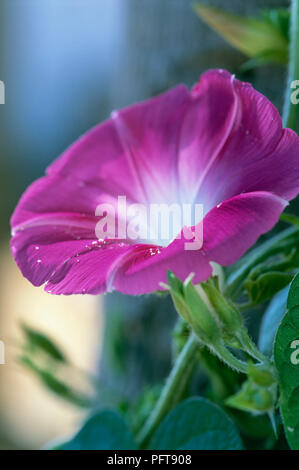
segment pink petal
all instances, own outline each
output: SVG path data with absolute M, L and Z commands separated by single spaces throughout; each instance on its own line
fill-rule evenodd
M 212 273 L 212 269 L 204 252 L 200 250 L 194 251 L 189 251 L 184 249 L 185 240 L 182 233 L 181 238 L 174 240 L 169 246 L 164 248 L 158 247 L 152 247 L 152 250 L 136 253 L 135 258 L 131 257 L 116 273 L 113 282 L 114 289 L 127 294 L 136 295 L 147 293 L 162 289 L 161 282 L 167 283 L 167 271 L 170 270 L 183 281 L 192 273 L 195 273 L 194 282 L 199 282 L 207 280 Z
M 90 183 L 83 184 L 71 176 L 57 175 L 54 174 L 40 179 L 31 185 L 23 195 L 11 219 L 12 230 L 13 234 L 18 230 L 39 225 L 49 225 L 49 232 L 53 231 L 52 226 L 56 224 L 73 227 L 75 218 L 75 226 L 84 227 L 89 230 L 92 238 L 96 238 L 96 225 L 100 218 L 95 216 L 96 210 L 99 204 L 109 204 L 115 208 L 115 214 L 117 214 L 117 197 L 109 193 L 109 188 L 105 191 L 105 187 L 99 187 Z M 132 202 L 128 199 L 128 203 Z
M 114 274 L 114 270 L 118 269 L 125 260 L 129 257 L 131 253 L 140 248 L 139 246 L 129 246 L 112 242 L 111 244 L 107 243 L 101 246 L 90 246 L 90 249 L 86 249 L 76 256 L 71 258 L 65 263 L 60 265 L 52 275 L 45 287 L 46 291 L 53 294 L 62 294 L 66 295 L 77 294 L 98 294 L 113 290 L 112 282 Z
M 276 182 L 279 174 L 276 170 L 276 178 L 271 178 L 271 183 L 264 188 L 257 177 L 260 165 L 269 168 L 263 182 L 267 183 L 267 174 L 273 171 L 272 166 L 273 153 L 279 144 L 283 136 L 281 119 L 277 110 L 264 96 L 259 93 L 249 84 L 238 81 L 227 72 L 211 70 L 204 74 L 192 93 L 193 103 L 190 117 L 188 112 L 185 121 L 181 141 L 180 163 L 182 179 L 186 178 L 186 167 L 190 164 L 187 174 L 187 182 L 192 177 L 192 173 L 199 178 L 194 188 L 196 199 L 199 203 L 204 203 L 206 211 L 210 210 L 215 205 L 240 193 L 265 189 L 276 193 Z M 190 120 L 196 122 L 197 126 L 190 126 Z M 285 160 L 281 154 L 281 165 L 285 165 Z M 299 145 L 297 138 L 296 151 Z M 284 192 L 281 196 L 285 198 Z M 288 175 L 284 176 L 289 179 Z
M 245 172 L 243 168 L 237 169 L 231 173 L 230 180 L 230 188 L 235 193 L 241 193 L 246 187 L 246 192 L 259 191 L 267 191 L 272 192 L 285 199 L 290 200 L 297 196 L 299 189 L 299 139 L 296 133 L 290 129 L 284 129 L 280 140 L 274 151 L 258 161 L 248 161 Z
M 207 280 L 212 272 L 210 261 L 214 261 L 222 265 L 230 265 L 238 259 L 255 243 L 259 236 L 271 229 L 277 222 L 281 213 L 287 205 L 286 201 L 270 193 L 264 192 L 258 192 L 236 196 L 213 209 L 204 217 L 203 226 L 204 241 L 202 250 L 185 250 L 185 240 L 182 233 L 180 239 L 176 239 L 168 247 L 159 249 L 160 253 L 152 256 L 149 252 L 139 253 L 135 258 L 130 258 L 115 275 L 113 285 L 116 290 L 133 295 L 146 293 L 159 289 L 160 282 L 166 282 L 167 270 L 172 270 L 183 282 L 190 273 L 195 273 L 194 282 L 196 283 Z
M 48 168 L 47 173 L 52 176 L 57 175 L 62 178 L 70 178 L 76 182 L 78 186 L 86 186 L 114 195 L 126 195 L 130 200 L 134 201 L 143 200 L 143 191 L 135 172 L 131 165 L 126 151 L 124 148 L 114 124 L 111 119 L 93 128 L 72 145 Z
M 111 119 L 93 129 L 75 143 L 53 164 L 48 169 L 49 174 L 59 174 L 75 176 L 78 180 L 87 183 L 97 184 L 100 189 L 103 184 L 110 184 L 113 194 L 126 195 L 133 201 L 145 202 L 157 197 L 167 199 L 177 190 L 176 179 L 176 157 L 180 127 L 190 98 L 188 89 L 183 84 L 155 98 L 113 113 Z
M 96 294 L 114 289 L 130 294 L 141 294 L 160 289 L 160 282 L 166 282 L 167 270 L 171 270 L 183 281 L 191 272 L 195 273 L 194 282 L 205 281 L 211 274 L 210 260 L 224 265 L 233 264 L 264 233 L 272 228 L 286 204 L 285 200 L 295 197 L 299 190 L 299 138 L 290 130 L 282 130 L 281 119 L 272 104 L 249 85 L 237 81 L 228 72 L 210 71 L 203 75 L 199 83 L 190 94 L 185 87 L 180 86 L 158 97 L 115 113 L 111 119 L 93 129 L 68 149 L 48 170 L 48 175 L 34 183 L 23 195 L 12 218 L 13 235 L 12 250 L 21 271 L 35 285 L 46 284 L 46 291 L 58 294 L 87 293 Z M 164 248 L 153 245 L 134 244 L 130 241 L 107 240 L 98 243 L 95 233 L 96 224 L 99 219 L 95 214 L 97 206 L 103 202 L 116 206 L 118 196 L 127 196 L 127 202 L 152 203 L 198 202 L 204 204 L 204 244 L 201 250 L 186 250 L 183 236 Z
M 191 102 L 185 117 L 181 132 L 180 143 L 179 167 L 180 185 L 183 190 L 184 202 L 193 202 L 204 179 L 211 165 L 218 155 L 225 143 L 232 130 L 238 110 L 236 97 L 231 84 L 232 76 L 227 72 L 221 73 L 218 71 L 209 71 L 201 76 L 200 81 L 191 94 Z M 199 202 L 203 203 L 206 201 L 202 200 Z
M 69 216 L 65 221 L 61 220 L 60 224 L 50 225 L 50 217 L 46 219 L 47 225 L 33 225 L 17 232 L 12 239 L 11 244 L 12 251 L 18 265 L 24 276 L 37 286 L 47 283 L 45 289 L 54 294 L 88 293 L 96 294 L 112 289 L 109 279 L 114 276 L 114 271 L 120 267 L 123 257 L 132 252 L 138 250 L 140 246 L 129 246 L 123 243 L 112 240 L 99 241 L 95 240 L 93 232 L 80 226 L 80 217 L 73 215 L 73 222 Z
M 158 97 L 130 107 L 120 111 L 113 113 L 113 118 L 120 137 L 133 165 L 138 173 L 143 185 L 147 201 L 151 202 L 176 201 L 178 191 L 177 180 L 177 153 L 180 130 L 190 98 L 188 89 L 182 85 Z
M 253 193 L 241 194 L 226 201 L 214 208 L 205 216 L 203 225 L 204 239 L 204 244 L 203 249 L 210 261 L 214 261 L 224 266 L 232 264 L 240 258 L 257 240 L 259 236 L 270 230 L 277 222 L 280 215 L 288 203 L 279 197 L 270 193 L 260 191 Z
M 96 207 L 103 199 L 107 199 L 107 194 L 97 187 L 91 184 L 87 185 L 82 185 L 82 183 L 71 176 L 54 175 L 41 178 L 32 184 L 23 195 L 16 208 L 11 219 L 11 223 L 13 230 L 24 225 L 28 225 L 33 220 L 40 217 L 44 218 L 52 214 L 66 213 L 83 214 L 80 216 L 94 216 Z
M 85 250 L 87 246 L 93 247 L 92 243 L 94 239 L 93 233 L 82 228 L 69 225 L 66 220 L 65 225 L 47 225 L 43 226 L 39 225 L 28 228 L 18 231 L 11 240 L 11 246 L 13 254 L 18 265 L 24 276 L 31 281 L 34 285 L 39 286 L 45 283 L 60 264 L 65 262 L 71 257 Z

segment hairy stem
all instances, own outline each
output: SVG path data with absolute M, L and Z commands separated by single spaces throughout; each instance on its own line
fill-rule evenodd
M 226 348 L 224 344 L 220 343 L 211 347 L 210 346 L 211 351 L 222 361 L 235 371 L 247 374 L 248 369 L 247 368 L 247 364 L 236 357 Z
M 243 347 L 243 350 L 250 356 L 260 362 L 266 365 L 270 365 L 269 359 L 265 357 L 258 349 L 256 345 L 252 339 L 249 336 L 245 328 L 239 333 L 238 338 Z

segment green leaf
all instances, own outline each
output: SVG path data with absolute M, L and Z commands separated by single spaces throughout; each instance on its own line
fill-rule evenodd
M 180 404 L 165 418 L 156 431 L 150 444 L 150 448 L 156 450 L 238 450 L 242 449 L 242 444 L 237 430 L 234 424 L 221 408 L 202 398 L 189 398 Z
M 261 10 L 262 17 L 267 21 L 280 30 L 286 39 L 287 40 L 289 40 L 290 18 L 290 9 L 288 8 L 279 8 L 275 9 L 269 9 Z
M 273 298 L 265 312 L 263 318 L 260 329 L 259 340 L 258 346 L 260 351 L 264 354 L 270 357 L 272 356 L 275 335 L 282 318 L 286 311 L 287 295 L 288 297 L 289 287 L 287 287 L 282 290 Z
M 94 404 L 94 400 L 92 396 L 76 388 L 76 386 L 71 383 L 67 383 L 69 372 L 67 369 L 64 370 L 65 380 L 63 380 L 59 377 L 55 375 L 54 371 L 48 370 L 41 367 L 37 364 L 29 357 L 25 355 L 19 358 L 19 362 L 24 366 L 31 370 L 36 376 L 42 384 L 44 386 L 50 391 L 56 395 L 60 398 L 76 406 L 84 408 L 90 407 Z
M 151 387 L 146 388 L 140 396 L 133 402 L 126 403 L 122 402 L 118 407 L 118 409 L 125 418 L 129 424 L 133 432 L 137 434 L 140 430 L 144 424 L 151 413 L 159 398 L 163 389 L 162 384 L 158 384 Z
M 299 217 L 293 214 L 286 213 L 282 213 L 284 214 L 281 214 L 280 219 L 285 222 L 295 226 L 299 227 Z
M 275 364 L 277 369 L 281 392 L 281 400 L 280 407 L 286 436 L 289 444 L 292 449 L 299 450 L 299 275 L 297 275 L 291 285 L 287 302 L 287 312 L 283 318 L 276 335 L 274 349 L 274 354 Z
M 256 57 L 267 56 L 271 50 L 271 62 L 286 64 L 288 55 L 288 42 L 284 30 L 281 29 L 281 23 L 269 20 L 269 16 L 266 18 L 250 18 L 233 14 L 212 6 L 196 3 L 195 10 L 200 18 L 216 31 L 234 47 L 250 57 Z
M 59 449 L 66 450 L 137 450 L 137 445 L 132 434 L 123 418 L 117 412 L 109 410 L 103 410 L 90 417 L 73 439 L 63 445 L 59 445 Z
M 252 304 L 259 304 L 271 299 L 274 295 L 285 287 L 289 285 L 294 276 L 294 273 L 287 273 L 275 271 L 270 271 L 260 275 L 255 279 L 248 278 L 244 283 L 244 287 Z
M 241 65 L 240 70 L 243 73 L 258 67 L 260 67 L 264 65 L 275 63 L 285 63 L 285 52 L 283 51 L 270 50 L 268 51 L 264 51 L 261 53 L 251 58 L 243 64 Z
M 234 298 L 239 294 L 243 286 L 243 283 L 251 273 L 253 269 L 265 262 L 268 263 L 273 256 L 284 255 L 298 251 L 299 239 L 299 232 L 298 227 L 291 227 L 284 230 L 263 242 L 251 250 L 237 262 L 233 272 L 228 277 L 225 290 L 227 295 Z M 278 270 L 281 271 L 281 265 Z M 279 266 L 277 263 L 275 267 Z M 271 267 L 273 271 L 273 264 Z
M 45 353 L 49 356 L 56 361 L 63 362 L 68 362 L 65 356 L 54 342 L 48 337 L 45 334 L 33 329 L 23 323 L 21 326 L 25 336 L 26 343 L 26 347 L 34 352 L 41 351 Z
M 236 409 L 232 409 L 231 413 L 240 431 L 240 432 L 254 440 L 258 440 L 268 438 L 272 439 L 275 438 L 273 427 L 267 414 L 255 414 L 242 411 Z

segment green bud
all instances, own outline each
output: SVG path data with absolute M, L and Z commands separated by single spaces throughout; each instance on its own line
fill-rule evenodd
M 168 271 L 167 276 L 168 285 L 171 293 L 175 293 L 181 296 L 183 296 L 183 283 L 170 271 Z
M 192 324 L 194 331 L 202 338 L 204 342 L 208 344 L 212 344 L 216 342 L 221 336 L 221 332 L 219 326 L 216 321 L 212 314 L 194 286 L 191 280 L 187 280 L 187 281 L 184 285 L 184 289 L 185 299 L 188 309 L 190 313 Z
M 202 342 L 208 345 L 216 343 L 220 339 L 221 333 L 219 326 L 203 300 L 192 283 L 192 277 L 189 277 L 184 284 L 172 273 L 168 272 L 168 277 L 169 289 L 175 306 L 178 312 L 191 327 Z
M 269 387 L 275 383 L 275 378 L 273 374 L 269 369 L 268 367 L 263 364 L 254 364 L 250 361 L 248 364 L 248 375 L 252 380 L 255 384 L 265 387 Z
M 188 324 L 192 325 L 192 321 L 190 313 L 183 297 L 174 292 L 170 291 L 173 302 L 175 307 L 177 311 L 181 316 Z
M 206 283 L 202 283 L 201 285 L 221 324 L 223 325 L 224 329 L 229 336 L 234 336 L 234 333 L 238 331 L 243 327 L 242 318 L 239 312 L 229 300 L 222 295 L 218 288 L 217 280 L 214 278 L 210 278 Z
M 243 383 L 241 390 L 236 394 L 230 397 L 225 401 L 226 405 L 239 410 L 248 411 L 254 413 L 264 413 L 272 411 L 275 406 L 276 398 L 276 386 L 266 387 L 262 387 L 253 382 L 251 379 L 250 379 Z
M 227 405 L 234 408 L 255 413 L 264 413 L 273 411 L 274 410 L 277 397 L 277 386 L 274 374 L 271 367 L 264 364 L 255 364 L 252 362 L 248 362 L 248 366 L 247 370 L 248 376 L 248 380 L 244 382 L 240 391 L 226 400 Z

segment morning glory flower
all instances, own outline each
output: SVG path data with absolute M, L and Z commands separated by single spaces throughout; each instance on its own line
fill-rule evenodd
M 94 128 L 76 142 L 48 168 L 46 175 L 31 185 L 23 195 L 12 217 L 12 251 L 16 261 L 24 276 L 37 286 L 45 284 L 45 290 L 54 294 L 100 294 L 114 289 L 127 294 L 142 294 L 161 289 L 161 283 L 167 282 L 167 271 L 170 270 L 183 281 L 190 273 L 194 273 L 193 283 L 208 280 L 212 272 L 211 261 L 226 266 L 235 262 L 255 243 L 259 236 L 272 228 L 289 201 L 299 193 L 299 138 L 291 129 L 283 129 L 280 116 L 275 107 L 249 84 L 238 81 L 234 76 L 223 70 L 210 70 L 205 73 L 191 91 L 181 85 L 157 97 L 113 113 L 110 119 Z M 162 231 L 170 225 L 173 215 L 151 226 L 150 208 L 160 205 L 190 210 L 185 218 L 175 220 L 176 232 L 162 237 Z M 120 210 L 119 201 L 127 203 Z

